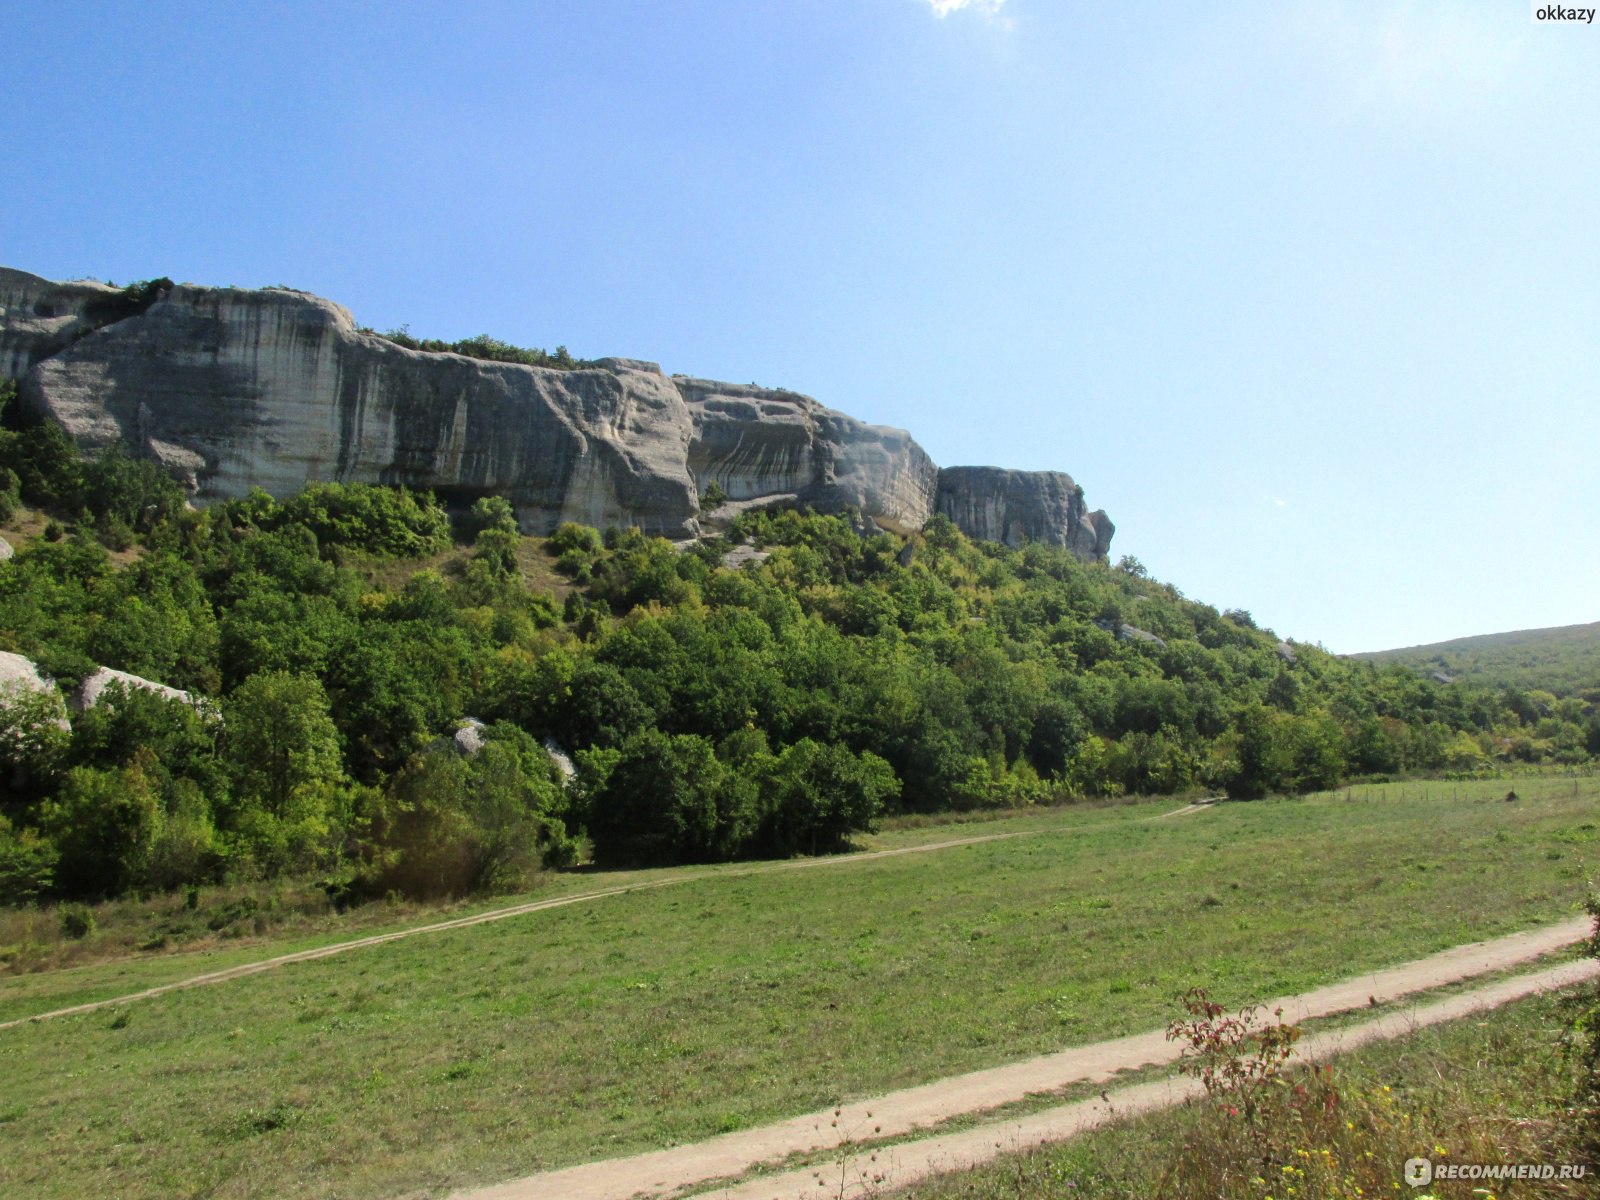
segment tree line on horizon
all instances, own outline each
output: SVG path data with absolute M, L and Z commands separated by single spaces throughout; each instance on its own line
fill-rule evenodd
M 0 649 L 27 656 L 64 687 L 105 665 L 207 698 L 197 706 L 114 686 L 93 709 L 70 716 L 56 695 L 11 688 L 0 703 L 0 903 L 102 897 L 280 874 L 319 878 L 336 897 L 455 894 L 518 887 L 543 865 L 571 864 L 585 842 L 600 863 L 656 864 L 839 851 L 884 813 L 1016 806 L 1131 794 L 1221 790 L 1240 798 L 1330 788 L 1347 779 L 1418 771 L 1477 772 L 1510 763 L 1583 763 L 1600 751 L 1600 719 L 1582 698 L 1431 683 L 1410 671 L 1339 659 L 1312 645 L 1285 646 L 1241 612 L 1223 613 L 1147 576 L 1137 563 L 1085 563 L 1061 548 L 974 543 L 940 517 L 911 539 L 856 533 L 849 517 L 793 510 L 744 513 L 728 534 L 683 551 L 636 531 L 563 526 L 540 547 L 563 583 L 544 591 L 529 584 L 530 547 L 505 499 L 488 497 L 453 518 L 432 496 L 395 488 L 317 484 L 281 501 L 260 492 L 195 511 L 157 467 L 115 451 L 85 459 L 54 423 L 28 421 L 12 409 L 0 434 L 0 521 L 24 504 L 51 516 L 42 534 L 0 567 Z M 720 564 L 731 541 L 760 546 L 767 558 L 734 571 Z M 577 776 L 568 784 L 540 744 L 550 738 L 573 756 Z M 475 753 L 463 753 L 453 735 L 469 717 L 482 722 Z

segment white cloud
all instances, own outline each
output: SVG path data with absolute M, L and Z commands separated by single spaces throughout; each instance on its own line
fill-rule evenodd
M 1000 16 L 1006 0 L 927 0 L 937 18 L 943 19 L 954 12 L 968 9 L 982 13 L 986 17 L 992 20 Z

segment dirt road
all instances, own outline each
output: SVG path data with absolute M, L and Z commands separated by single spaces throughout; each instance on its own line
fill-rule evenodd
M 679 1195 L 800 1153 L 835 1150 L 861 1140 L 902 1137 L 957 1116 L 985 1112 L 1034 1094 L 1053 1092 L 1073 1084 L 1110 1081 L 1119 1071 L 1174 1062 L 1180 1051 L 1160 1030 L 1072 1049 L 1003 1067 L 975 1072 L 892 1093 L 690 1145 L 548 1172 L 493 1186 L 454 1193 L 454 1200 L 604 1200 Z M 1455 949 L 1267 1004 L 1293 1022 L 1382 1003 L 1528 962 L 1583 939 L 1592 927 L 1586 917 Z M 902 1184 L 958 1162 L 974 1161 L 1029 1142 L 1062 1137 L 1107 1118 L 1099 1100 L 1060 1107 L 1029 1117 L 882 1150 L 872 1170 L 892 1169 L 891 1183 Z M 1305 1042 L 1302 1054 L 1312 1056 L 1380 1037 L 1392 1037 L 1416 1026 L 1600 973 L 1600 963 L 1586 960 L 1502 983 Z M 738 1200 L 818 1194 L 815 1170 L 807 1169 L 709 1193 Z M 1126 1089 L 1112 1099 L 1118 1114 L 1171 1103 L 1187 1094 L 1181 1079 Z M 837 1165 L 826 1194 L 836 1195 L 840 1180 Z
M 1039 1144 L 1063 1140 L 1117 1119 L 1170 1106 L 1201 1092 L 1199 1081 L 1181 1075 L 1109 1092 L 1105 1095 L 1045 1110 L 1020 1119 L 996 1122 L 957 1133 L 902 1144 L 879 1151 L 875 1162 L 867 1154 L 839 1156 L 825 1167 L 788 1171 L 701 1193 L 708 1200 L 796 1200 L 817 1195 L 819 1177 L 827 1183 L 826 1196 L 869 1196 Z M 1296 1059 L 1315 1062 L 1371 1042 L 1406 1036 L 1420 1028 L 1456 1019 L 1544 990 L 1560 989 L 1600 975 L 1600 962 L 1584 960 L 1513 978 L 1345 1029 L 1306 1038 L 1297 1046 Z

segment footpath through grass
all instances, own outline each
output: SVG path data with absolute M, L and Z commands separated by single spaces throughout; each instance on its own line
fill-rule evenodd
M 97 929 L 85 943 L 67 943 L 67 950 L 83 947 L 84 955 L 62 954 L 60 945 L 48 948 L 41 958 L 64 957 L 69 960 L 56 968 L 41 965 L 0 978 L 0 1024 L 91 1003 L 107 1003 L 156 987 L 180 986 L 193 979 L 327 948 L 341 950 L 378 938 L 431 935 L 442 926 L 486 919 L 516 919 L 525 908 L 604 900 L 620 892 L 683 884 L 706 877 L 720 878 L 837 866 L 858 867 L 880 855 L 937 852 L 955 842 L 1026 836 L 1047 821 L 1057 826 L 1067 813 L 1029 813 L 951 828 L 893 830 L 872 838 L 859 851 L 845 855 L 766 862 L 718 864 L 685 869 L 602 871 L 587 869 L 544 874 L 539 891 L 469 902 L 432 905 L 374 903 L 340 914 L 290 915 L 291 926 L 250 937 L 229 933 L 192 946 L 138 954 L 122 929 L 108 939 Z M 7 910 L 5 920 L 23 930 L 55 920 L 53 911 L 47 910 Z M 167 897 L 141 903 L 143 908 L 179 909 L 181 899 Z M 147 914 L 117 914 L 132 926 Z M 985 823 L 1005 819 L 999 833 L 984 829 Z
M 1029 836 L 868 862 L 750 874 L 725 869 L 706 878 L 395 943 L 93 1014 L 0 1031 L 6 1065 L 0 1193 L 36 1196 L 382 1196 L 420 1194 L 703 1137 L 873 1093 L 1165 1023 L 1175 993 L 1201 982 L 1227 1003 L 1292 992 L 1457 944 L 1571 916 L 1579 910 L 1585 858 L 1599 850 L 1600 780 L 1518 781 L 1519 801 L 1505 802 L 1506 784 L 1400 784 L 1302 799 L 1228 805 L 1180 818 L 1154 819 L 1171 801 L 903 832 L 883 840 L 898 845 L 1017 830 Z M 117 991 L 145 985 L 143 970 L 169 972 L 168 959 L 115 966 Z M 255 958 L 293 947 L 256 947 Z

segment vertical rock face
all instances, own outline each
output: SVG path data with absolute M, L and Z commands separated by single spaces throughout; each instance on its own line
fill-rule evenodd
M 34 364 L 60 352 L 82 336 L 126 314 L 119 290 L 96 282 L 53 283 L 20 271 L 0 267 L 0 378 L 21 379 Z
M 528 532 L 546 532 L 562 521 L 627 526 L 675 538 L 698 533 L 699 495 L 713 480 L 735 501 L 790 498 L 825 512 L 851 508 L 903 532 L 918 528 L 937 510 L 971 535 L 1016 544 L 1027 538 L 1065 546 L 1088 558 L 1105 555 L 1112 529 L 1103 513 L 1085 514 L 1080 491 L 1065 474 L 936 467 L 907 432 L 858 421 L 798 393 L 663 374 L 655 364 L 616 357 L 572 372 L 410 350 L 357 327 L 344 308 L 304 292 L 175 286 L 122 291 L 97 283 L 56 283 L 0 267 L 0 377 L 18 380 L 24 401 L 59 422 L 86 450 L 121 444 L 164 465 L 202 501 L 240 495 L 256 486 L 286 496 L 315 481 L 405 484 L 459 503 L 495 493 L 513 501 Z
M 1093 559 L 1106 556 L 1115 527 L 1103 511 L 1086 512 L 1082 490 L 1068 474 L 1057 472 L 1023 472 L 990 467 L 951 467 L 939 471 L 937 509 L 970 536 L 1017 547 L 1027 540 L 1068 547 L 1081 557 Z
M 905 430 L 868 425 L 797 393 L 677 376 L 673 380 L 690 409 L 694 430 L 687 462 L 701 492 L 714 480 L 735 502 L 788 493 L 824 512 L 850 507 L 908 528 L 919 528 L 931 514 L 939 469 Z
M 138 315 L 89 330 L 31 368 L 23 382 L 25 397 L 55 418 L 87 449 L 121 442 L 163 463 L 204 499 L 240 495 L 256 485 L 281 496 L 314 481 L 402 484 L 462 499 L 497 493 L 511 498 L 532 530 L 545 531 L 564 519 L 600 526 L 636 524 L 651 532 L 679 536 L 695 532 L 696 494 L 684 461 L 692 425 L 680 395 L 653 365 L 617 360 L 602 369 L 562 371 L 410 351 L 357 328 L 345 309 L 307 294 L 285 290 L 208 289 L 178 286 Z

